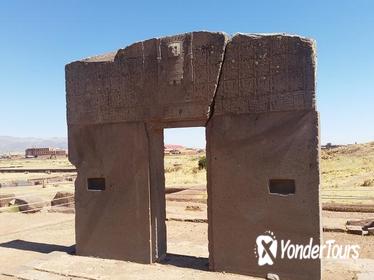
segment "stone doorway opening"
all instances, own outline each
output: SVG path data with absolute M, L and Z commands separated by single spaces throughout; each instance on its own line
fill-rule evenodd
M 181 266 L 207 270 L 208 268 L 208 234 L 207 211 L 207 172 L 206 149 L 205 127 L 186 127 L 182 128 L 164 128 L 164 175 L 165 179 L 166 223 L 167 254 L 165 260 L 167 263 Z

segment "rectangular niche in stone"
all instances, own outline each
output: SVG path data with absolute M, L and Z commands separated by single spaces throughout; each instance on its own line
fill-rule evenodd
M 91 191 L 101 191 L 105 190 L 105 178 L 88 178 L 87 181 L 87 189 Z
M 288 195 L 295 194 L 295 190 L 296 188 L 295 184 L 295 180 L 289 179 L 270 179 L 269 182 L 269 190 L 271 194 L 286 195 Z

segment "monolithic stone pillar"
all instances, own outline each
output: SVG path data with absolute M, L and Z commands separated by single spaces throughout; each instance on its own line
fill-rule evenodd
M 166 215 L 165 192 L 164 163 L 164 149 L 163 128 L 158 125 L 149 124 L 147 128 L 147 132 L 149 145 L 150 162 L 149 160 L 150 180 L 151 217 L 152 253 L 152 261 L 154 262 L 163 258 L 166 254 L 167 249 L 166 230 Z
M 238 34 L 228 44 L 215 102 L 214 113 L 207 126 L 209 240 L 210 266 L 212 270 L 233 272 L 266 277 L 267 273 L 279 274 L 280 279 L 321 279 L 321 267 L 320 260 L 281 259 L 280 253 L 281 240 L 289 240 L 294 244 L 308 245 L 312 237 L 314 244 L 320 244 L 321 229 L 320 224 L 319 185 L 319 144 L 318 115 L 315 109 L 315 77 L 314 72 L 315 62 L 313 42 L 299 37 L 273 35 L 267 36 Z M 273 265 L 259 265 L 258 261 L 259 253 L 255 243 L 258 236 L 269 232 L 273 233 L 278 241 L 278 251 Z
M 78 176 L 75 183 L 76 209 L 76 252 L 80 255 L 92 256 L 125 260 L 132 260 L 143 263 L 151 263 L 151 251 L 150 246 L 151 230 L 149 221 L 150 203 L 149 178 L 149 164 L 148 141 L 145 124 L 141 123 L 120 123 L 116 124 L 94 125 L 69 125 L 69 159 L 78 169 Z

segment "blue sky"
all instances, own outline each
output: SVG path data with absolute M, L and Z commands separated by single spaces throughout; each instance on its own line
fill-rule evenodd
M 318 62 L 318 82 L 317 86 L 318 106 L 321 117 L 321 142 L 346 143 L 374 141 L 374 1 L 275 1 L 127 1 L 80 1 L 76 0 L 52 1 L 32 1 L 2 0 L 0 7 L 0 135 L 45 137 L 66 135 L 64 65 L 78 59 L 114 50 L 137 41 L 153 37 L 198 30 L 224 31 L 231 34 L 236 32 L 259 33 L 285 32 L 314 38 L 317 42 Z M 205 137 L 203 129 L 187 130 L 178 133 L 174 130 L 165 131 L 165 143 L 181 143 L 190 146 L 204 146 Z

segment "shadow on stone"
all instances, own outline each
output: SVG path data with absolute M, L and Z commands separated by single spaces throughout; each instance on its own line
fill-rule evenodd
M 159 263 L 163 264 L 171 265 L 184 268 L 199 269 L 198 270 L 208 271 L 209 269 L 209 265 L 208 258 L 190 256 L 174 254 L 169 254 L 169 252 Z
M 69 246 L 65 246 L 53 244 L 40 243 L 36 242 L 27 241 L 17 239 L 19 240 L 14 240 L 0 244 L 0 247 L 15 249 L 22 250 L 31 251 L 48 254 L 54 251 L 58 251 L 65 252 L 69 254 L 74 254 L 75 252 L 75 245 Z

